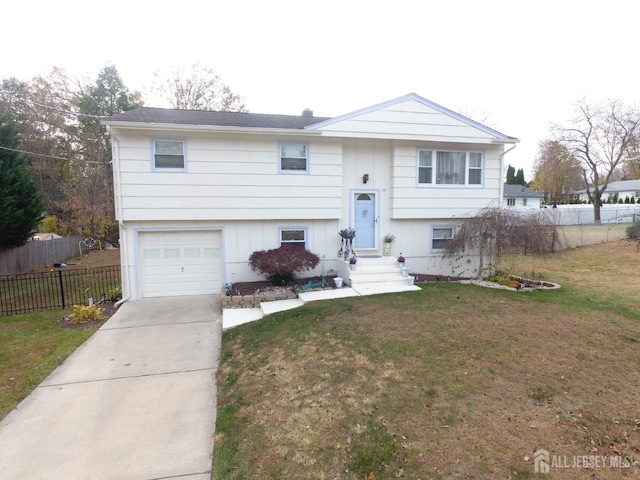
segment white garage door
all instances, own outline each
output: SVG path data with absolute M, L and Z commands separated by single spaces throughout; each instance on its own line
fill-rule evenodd
M 222 285 L 221 232 L 217 231 L 177 231 L 173 232 L 139 232 L 139 246 L 140 252 L 142 297 L 150 297 L 196 295 L 219 293 Z

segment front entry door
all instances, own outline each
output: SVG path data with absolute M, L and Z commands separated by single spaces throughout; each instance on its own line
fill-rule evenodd
M 354 227 L 356 231 L 356 236 L 354 242 L 354 248 L 361 249 L 375 248 L 375 223 L 376 225 L 375 197 L 375 193 L 354 193 L 354 217 L 355 215 Z

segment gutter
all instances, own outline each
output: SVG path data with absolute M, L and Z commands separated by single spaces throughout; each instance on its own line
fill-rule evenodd
M 500 156 L 501 169 L 499 170 L 504 173 L 504 159 L 505 155 L 515 149 L 517 145 L 517 143 L 513 143 L 512 147 L 504 151 Z M 499 197 L 499 206 L 503 204 L 504 200 L 504 182 L 502 176 L 499 185 L 500 185 L 499 190 L 500 190 Z
M 278 135 L 293 135 L 308 136 L 310 135 L 319 136 L 323 133 L 320 131 L 312 131 L 303 129 L 287 128 L 249 127 L 210 125 L 182 124 L 160 123 L 135 122 L 127 121 L 106 121 L 101 122 L 106 126 L 116 129 L 121 128 L 143 130 L 152 130 L 157 132 L 159 130 L 184 131 L 191 132 L 195 131 L 206 132 L 232 133 L 251 134 Z

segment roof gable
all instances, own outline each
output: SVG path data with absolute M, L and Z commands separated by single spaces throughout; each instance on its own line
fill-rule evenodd
M 411 93 L 401 97 L 353 112 L 306 126 L 305 130 L 320 130 L 327 133 L 341 136 L 415 139 L 425 141 L 497 143 L 517 143 L 517 139 L 503 134 L 415 94 Z
M 412 93 L 404 96 L 334 118 L 305 115 L 296 116 L 237 112 L 222 112 L 141 107 L 104 119 L 103 124 L 112 126 L 154 128 L 161 125 L 168 128 L 186 129 L 261 130 L 288 130 L 324 136 L 424 141 L 444 143 L 495 143 L 502 144 L 519 142 L 516 138 L 510 137 Z

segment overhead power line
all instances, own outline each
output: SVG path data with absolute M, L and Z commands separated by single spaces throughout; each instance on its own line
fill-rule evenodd
M 5 90 L 0 89 L 0 93 L 8 96 L 16 100 L 31 104 L 36 106 L 49 109 L 56 112 L 66 114 L 68 115 L 81 116 L 98 119 L 107 118 L 107 116 L 102 116 L 69 111 L 60 109 L 47 105 L 39 103 L 29 99 L 23 97 L 19 97 Z
M 30 152 L 27 151 L 0 146 L 0 149 L 16 152 L 30 155 L 34 155 L 46 157 L 54 159 L 68 161 L 69 159 L 67 158 L 56 156 L 45 154 Z

